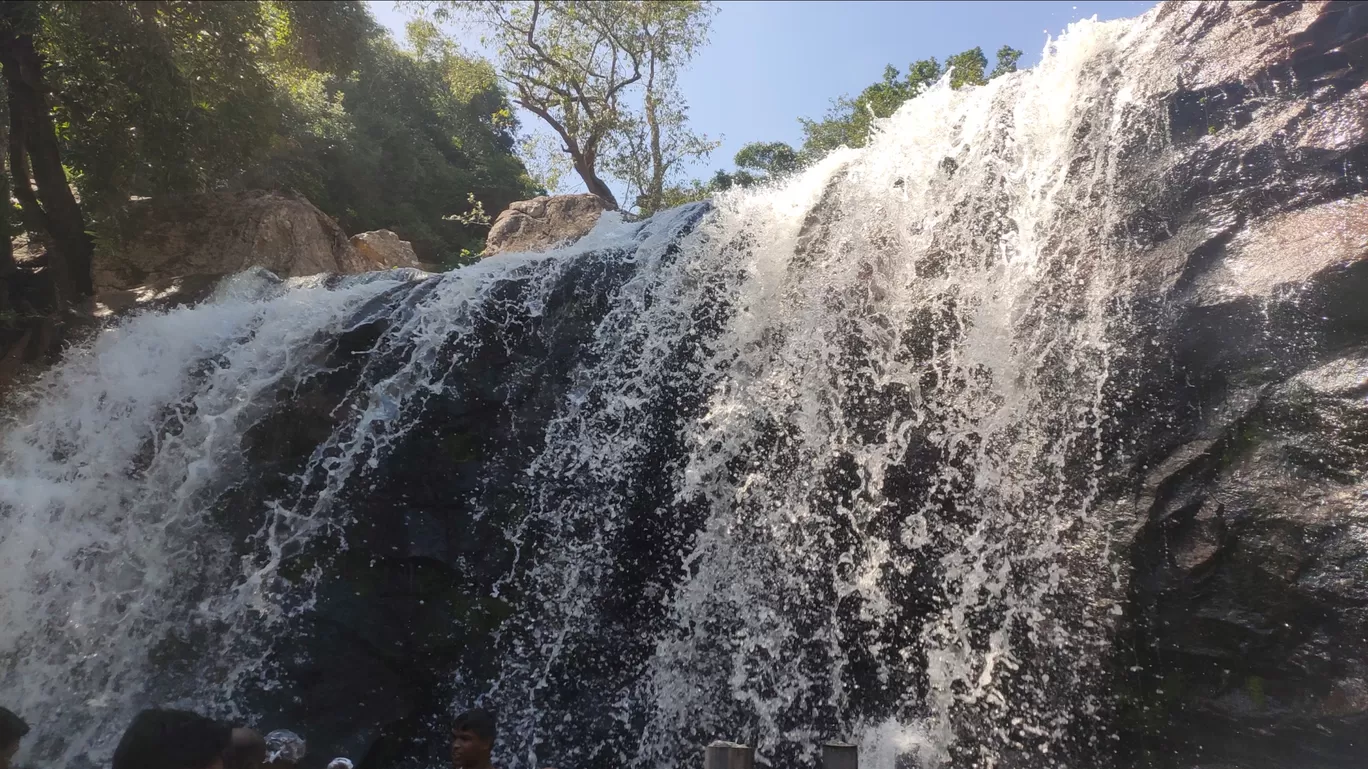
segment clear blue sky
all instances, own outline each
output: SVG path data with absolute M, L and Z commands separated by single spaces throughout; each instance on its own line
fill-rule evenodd
M 989 57 L 1004 43 L 1024 51 L 1022 67 L 1036 64 L 1049 34 L 1057 36 L 1070 22 L 1094 16 L 1104 20 L 1141 15 L 1155 4 L 1153 0 L 1100 2 L 1076 0 L 1023 2 L 805 2 L 721 0 L 708 45 L 681 78 L 681 90 L 689 102 L 694 129 L 724 141 L 719 150 L 692 174 L 705 179 L 717 168 L 731 168 L 731 158 L 740 147 L 752 141 L 786 141 L 796 146 L 802 142 L 798 117 L 821 117 L 834 97 L 854 93 L 880 78 L 887 63 L 904 70 L 910 62 L 930 56 L 943 60 L 948 55 L 980 45 Z M 405 16 L 390 2 L 369 2 L 378 20 L 402 39 Z M 524 126 L 534 128 L 535 116 L 523 115 Z M 478 40 L 467 40 L 468 48 L 478 51 Z

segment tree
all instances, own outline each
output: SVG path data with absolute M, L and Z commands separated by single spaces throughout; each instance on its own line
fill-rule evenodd
M 42 15 L 40 42 L 61 131 L 63 154 L 94 230 L 108 233 L 118 221 L 130 198 L 197 193 L 234 176 L 266 150 L 279 124 L 278 94 L 267 71 L 269 60 L 282 46 L 271 46 L 273 24 L 288 29 L 292 11 L 308 11 L 308 3 L 139 2 L 35 3 Z
M 706 185 L 696 179 L 685 183 L 669 185 L 665 188 L 662 198 L 662 208 L 667 209 L 712 197 L 716 190 L 712 185 Z
M 687 106 L 673 83 L 662 84 L 653 77 L 647 83 L 641 117 L 626 116 L 619 131 L 615 132 L 606 164 L 608 170 L 628 185 L 629 191 L 637 191 L 633 203 L 641 215 L 649 215 L 666 207 L 666 189 L 672 177 L 685 163 L 707 157 L 718 144 L 690 131 L 687 125 Z
M 1004 45 L 998 51 L 996 55 L 996 64 L 989 76 L 990 80 L 1006 74 L 1012 73 L 1017 71 L 1019 59 L 1023 55 L 1022 51 Z
M 43 61 L 33 40 L 40 21 L 36 3 L 4 2 L 0 4 L 0 62 L 7 91 L 7 105 L 10 119 L 8 157 L 15 195 L 20 202 L 27 226 L 50 237 L 47 262 L 56 294 L 56 308 L 93 294 L 91 267 L 93 244 L 86 232 L 84 217 L 67 181 L 51 109 L 47 101 Z
M 559 139 L 544 133 L 533 133 L 519 139 L 518 150 L 519 156 L 527 167 L 529 175 L 542 194 L 557 194 L 562 191 L 563 182 L 573 171 L 569 156 L 562 152 Z
M 738 169 L 747 169 L 759 172 L 768 178 L 777 178 L 789 175 L 800 168 L 798 153 L 788 144 L 781 142 L 753 142 L 742 147 L 734 157 L 734 162 Z
M 688 61 L 705 40 L 713 9 L 711 5 L 699 2 L 645 3 L 640 4 L 641 29 L 648 42 L 643 51 L 646 60 L 640 117 L 625 112 L 619 130 L 615 132 L 607 168 L 639 192 L 635 204 L 641 214 L 648 215 L 666 207 L 666 186 L 671 176 L 684 163 L 706 157 L 719 143 L 692 132 L 687 125 L 687 103 L 678 90 L 677 77 L 679 67 Z
M 742 147 L 732 159 L 738 170 L 731 172 L 717 170 L 705 189 L 709 194 L 737 187 L 743 188 L 782 178 L 800 169 L 802 165 L 799 155 L 790 145 L 782 142 L 753 142 Z
M 643 191 L 660 189 L 655 177 L 668 175 L 671 144 L 684 157 L 697 149 L 681 133 L 671 140 L 670 126 L 682 126 L 681 112 L 666 114 L 666 95 L 672 87 L 670 71 L 688 58 L 701 40 L 712 7 L 698 0 L 512 0 L 463 2 L 459 0 L 421 4 L 439 21 L 459 17 L 488 31 L 497 47 L 501 75 L 514 91 L 516 103 L 539 117 L 555 132 L 588 190 L 616 208 L 618 201 L 600 175 L 600 162 L 623 131 L 645 136 L 643 146 L 626 152 L 651 157 L 649 180 L 643 175 Z M 630 96 L 643 80 L 653 80 L 643 97 L 640 121 L 634 124 Z
M 492 208 L 527 196 L 534 188 L 514 153 L 515 119 L 491 65 L 455 52 L 448 41 L 416 29 L 413 54 L 400 50 L 372 19 L 363 2 L 141 0 L 137 2 L 50 2 L 2 4 L 7 14 L 19 14 L 43 67 L 11 67 L 15 73 L 38 72 L 43 88 L 9 87 L 10 100 L 20 99 L 12 148 L 14 191 L 24 207 L 24 227 L 51 240 L 50 257 L 74 251 L 48 230 L 56 210 L 83 221 L 65 227 L 88 243 L 90 230 L 101 248 L 118 248 L 131 200 L 254 187 L 298 190 L 350 230 L 388 228 L 413 241 L 420 257 L 432 262 L 454 261 L 463 250 L 479 250 L 484 235 L 478 228 L 443 218 L 465 205 L 470 193 Z M 39 131 L 59 148 L 52 194 L 76 188 L 81 206 L 48 203 L 29 123 L 52 115 Z M 51 93 L 50 108 L 24 107 L 25 93 Z M 72 271 L 88 281 L 89 256 Z M 12 36 L 6 50 L 22 51 Z
M 386 228 L 411 241 L 422 260 L 451 265 L 462 260 L 462 253 L 482 250 L 485 231 L 475 222 L 450 215 L 464 213 L 471 194 L 488 210 L 500 211 L 513 201 L 531 196 L 537 188 L 514 153 L 517 120 L 490 64 L 464 55 L 428 25 L 415 23 L 408 29 L 411 52 L 402 50 L 382 34 L 370 42 L 347 77 L 321 78 L 306 69 L 293 78 L 278 145 L 247 176 L 251 186 L 296 188 L 350 231 Z
M 690 187 L 676 187 L 673 194 L 677 197 L 693 195 L 694 199 L 734 187 L 746 187 L 789 174 L 820 159 L 838 147 L 862 147 L 867 143 L 874 121 L 889 117 L 907 101 L 921 94 L 951 70 L 950 86 L 957 89 L 969 85 L 982 85 L 990 79 L 1015 71 L 1022 52 L 1004 45 L 997 52 L 996 65 L 986 80 L 983 73 L 987 63 L 980 47 L 948 57 L 945 68 L 934 58 L 920 60 L 910 65 L 905 76 L 892 65 L 886 66 L 881 80 L 865 88 L 856 97 L 844 96 L 837 98 L 822 120 L 799 118 L 805 140 L 799 152 L 783 142 L 754 142 L 743 147 L 734 158 L 736 171 L 718 170 L 706 185 L 696 182 Z
M 866 87 L 856 98 L 844 97 L 837 99 L 823 120 L 799 119 L 805 135 L 805 140 L 800 156 L 804 162 L 810 163 L 841 146 L 862 147 L 867 140 L 873 119 L 889 117 L 906 101 L 918 95 L 942 77 L 943 71 L 935 57 L 912 63 L 905 78 L 893 65 L 886 66 L 881 81 Z
M 707 186 L 702 189 L 709 194 L 730 189 L 734 187 L 740 187 L 744 188 L 753 186 L 763 181 L 763 177 L 758 177 L 747 171 L 739 169 L 733 172 L 718 169 L 710 180 Z
M 950 84 L 952 88 L 959 89 L 966 85 L 982 85 L 986 83 L 985 72 L 987 65 L 987 60 L 982 51 L 981 47 L 977 47 L 949 57 L 946 62 L 947 67 L 950 71 Z
M 987 81 L 984 75 L 987 62 L 980 47 L 947 57 L 944 69 L 934 57 L 918 61 L 909 66 L 906 76 L 902 76 L 898 69 L 890 65 L 885 68 L 882 80 L 867 87 L 858 96 L 838 98 L 822 120 L 800 119 L 805 139 L 799 158 L 804 163 L 811 163 L 840 146 L 860 147 L 866 144 L 874 120 L 890 117 L 902 104 L 923 92 L 950 71 L 950 87 L 957 89 L 970 85 L 984 85 Z M 997 53 L 997 64 L 990 77 L 995 77 L 1015 71 L 1021 52 L 1004 45 Z

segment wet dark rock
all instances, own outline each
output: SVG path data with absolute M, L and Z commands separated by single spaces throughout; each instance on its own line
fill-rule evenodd
M 1137 130 L 1134 146 L 1118 148 L 1113 173 L 1124 180 L 1123 223 L 1109 238 L 1123 244 L 1130 305 L 1117 307 L 1120 361 L 1110 395 L 1120 409 L 1106 429 L 1114 451 L 1103 493 L 1128 585 L 1112 658 L 1112 727 L 1119 756 L 1105 755 L 1096 766 L 1341 768 L 1362 765 L 1368 717 L 1368 254 L 1368 4 L 1199 4 L 1173 3 L 1157 11 L 1169 51 L 1137 65 L 1153 68 L 1143 114 L 1163 116 Z M 522 596 L 506 575 L 521 546 L 534 553 L 547 532 L 523 529 L 529 472 L 610 295 L 631 277 L 631 266 L 611 253 L 569 267 L 539 313 L 525 312 L 526 285 L 511 279 L 486 300 L 472 331 L 438 351 L 439 360 L 461 361 L 449 388 L 420 396 L 404 421 L 415 426 L 340 494 L 336 516 L 348 523 L 291 560 L 294 579 L 317 567 L 318 599 L 291 619 L 271 653 L 274 686 L 255 693 L 250 708 L 267 724 L 299 725 L 318 757 L 349 754 L 365 769 L 439 762 L 445 714 L 485 690 L 498 668 L 497 649 L 518 651 L 519 629 L 505 622 Z M 578 478 L 537 478 L 545 494 L 619 494 L 624 526 L 603 579 L 600 637 L 572 639 L 585 656 L 547 674 L 547 712 L 597 712 L 647 651 L 683 546 L 700 523 L 696 512 L 673 502 L 680 425 L 697 413 L 697 393 L 680 391 L 652 414 L 651 439 L 620 489 L 585 489 Z M 296 494 L 292 480 L 345 413 L 392 373 L 399 353 L 371 354 L 397 312 L 369 315 L 336 342 L 324 373 L 280 398 L 281 407 L 250 432 L 248 453 L 258 478 L 225 497 L 224 516 Z M 833 182 L 804 223 L 790 270 L 810 269 L 833 230 L 822 209 L 839 203 L 843 188 Z M 902 600 L 892 632 L 915 632 L 932 596 L 928 569 L 892 589 Z M 906 466 L 888 471 L 889 528 L 911 512 L 896 507 L 927 481 Z M 864 697 L 871 712 L 927 685 L 919 670 Z M 816 481 L 833 505 L 856 489 L 854 459 Z M 414 303 L 436 286 L 433 279 L 397 288 L 384 302 Z M 849 422 L 872 435 L 894 393 Z M 611 744 L 612 729 L 587 723 L 575 736 L 587 745 Z M 940 461 L 912 434 L 906 464 Z M 926 341 L 909 332 L 908 355 L 927 357 Z M 946 159 L 942 181 L 963 179 L 955 160 Z M 878 669 L 870 660 L 851 658 L 854 674 Z M 823 703 L 801 703 L 817 720 Z M 688 344 L 673 365 L 690 364 Z
M 1131 474 L 1137 526 L 1130 549 L 1131 579 L 1126 631 L 1118 639 L 1119 728 L 1132 762 L 1148 766 L 1347 767 L 1361 763 L 1368 712 L 1363 681 L 1368 680 L 1368 511 L 1363 502 L 1368 491 L 1368 362 L 1363 345 L 1368 336 L 1368 139 L 1363 110 L 1368 57 L 1368 9 L 1359 3 L 1168 6 L 1159 13 L 1189 17 L 1178 29 L 1191 37 L 1187 68 L 1168 102 L 1170 137 L 1179 155 L 1145 208 L 1167 220 L 1150 252 L 1140 257 L 1137 349 L 1151 350 L 1134 364 L 1132 410 L 1116 427 L 1138 441 Z

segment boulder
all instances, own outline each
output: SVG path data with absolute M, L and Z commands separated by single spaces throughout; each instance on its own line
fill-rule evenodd
M 603 200 L 592 194 L 574 194 L 572 195 L 544 196 L 514 203 L 497 217 L 490 230 L 484 256 L 505 252 L 538 252 L 574 242 L 589 233 L 607 207 Z
M 208 193 L 172 201 L 145 201 L 135 204 L 118 249 L 101 249 L 95 260 L 94 277 L 97 290 L 129 289 L 188 275 L 230 274 L 258 265 L 282 277 L 327 273 L 350 274 L 375 270 L 375 264 L 358 253 L 336 222 L 301 196 L 254 190 L 234 193 Z
M 155 282 L 126 289 L 109 288 L 98 292 L 94 300 L 94 316 L 101 319 L 138 311 L 164 311 L 184 306 L 197 304 L 209 296 L 224 276 L 216 274 L 200 274 L 165 278 Z
M 378 270 L 404 267 L 423 269 L 423 265 L 419 261 L 417 255 L 410 242 L 402 240 L 392 230 L 376 230 L 353 235 L 349 240 L 360 256 L 372 264 L 372 269 Z

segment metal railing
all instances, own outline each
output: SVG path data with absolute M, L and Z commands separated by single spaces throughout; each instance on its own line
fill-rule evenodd
M 754 769 L 755 761 L 755 748 L 741 744 L 723 741 L 716 741 L 706 746 L 704 753 L 704 769 Z M 840 742 L 828 742 L 822 746 L 822 769 L 858 769 L 858 747 L 852 744 Z

